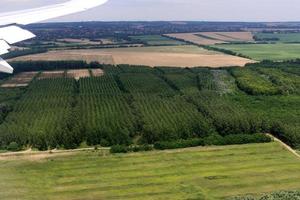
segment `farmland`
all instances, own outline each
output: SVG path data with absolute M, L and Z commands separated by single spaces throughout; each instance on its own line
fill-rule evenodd
M 110 66 L 102 66 L 105 73 L 98 77 L 90 75 L 89 70 L 79 70 L 81 77 L 73 75 L 56 78 L 44 79 L 44 71 L 40 74 L 43 78 L 34 79 L 22 93 L 17 93 L 11 105 L 14 109 L 3 110 L 4 121 L 0 126 L 0 137 L 3 150 L 12 142 L 17 142 L 21 148 L 29 145 L 40 149 L 55 148 L 72 148 L 77 147 L 86 142 L 90 145 L 98 145 L 109 146 L 119 144 L 125 145 L 136 144 L 152 144 L 162 141 L 175 141 L 183 139 L 204 138 L 211 136 L 225 136 L 233 134 L 248 134 L 270 132 L 276 135 L 295 148 L 300 144 L 299 125 L 299 82 L 298 75 L 287 76 L 291 73 L 297 72 L 297 67 L 290 66 L 280 67 L 267 67 L 256 65 L 243 69 L 235 68 L 214 70 L 201 68 L 186 69 L 182 68 L 168 68 L 164 67 L 156 68 L 121 65 L 116 67 Z M 39 67 L 48 65 L 38 62 Z M 96 70 L 101 72 L 101 69 L 92 69 L 91 73 Z M 2 104 L 7 101 L 4 95 Z M 59 85 L 65 86 L 57 89 Z
M 8 200 L 19 199 L 26 200 L 43 199 L 47 200 L 104 199 L 175 199 L 203 199 L 216 200 L 239 195 L 253 194 L 257 195 L 274 191 L 300 189 L 299 177 L 300 161 L 276 142 L 265 144 L 256 144 L 237 146 L 219 147 L 197 148 L 119 155 L 110 155 L 101 151 L 90 151 L 58 155 L 54 154 L 34 159 L 29 156 L 20 156 L 13 158 L 0 157 L 0 179 L 2 180 L 0 190 L 0 198 Z
M 184 33 L 166 34 L 168 37 L 177 39 L 181 41 L 184 41 L 199 45 L 211 45 L 224 43 L 233 42 L 249 42 L 253 41 L 253 37 L 252 33 L 248 32 L 201 32 L 197 33 Z
M 255 36 L 256 40 L 259 41 L 267 41 L 271 42 L 286 43 L 299 43 L 300 41 L 300 33 L 284 33 L 286 32 L 279 33 L 276 32 L 272 33 L 256 33 Z
M 215 45 L 215 47 L 228 50 L 235 52 L 239 54 L 242 54 L 251 58 L 258 61 L 267 60 L 281 61 L 286 60 L 290 60 L 300 58 L 299 54 L 300 48 L 300 44 L 288 44 L 279 43 L 275 44 L 241 44 L 243 45 L 237 44 L 227 44 Z
M 130 36 L 131 39 L 135 41 L 145 43 L 147 45 L 182 45 L 186 43 L 179 41 L 171 39 L 158 35 L 143 35 L 141 36 Z
M 123 48 L 99 49 L 77 50 L 52 51 L 45 53 L 39 54 L 15 58 L 14 61 L 33 60 L 84 60 L 88 62 L 95 61 L 105 64 L 123 64 L 155 66 L 167 66 L 184 67 L 207 66 L 213 67 L 232 66 L 243 66 L 247 63 L 254 61 L 247 59 L 206 50 L 192 45 L 182 45 L 180 46 L 169 46 L 147 47 Z

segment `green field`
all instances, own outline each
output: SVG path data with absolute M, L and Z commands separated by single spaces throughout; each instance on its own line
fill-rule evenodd
M 159 35 L 144 35 L 142 36 L 130 36 L 131 39 L 136 40 L 139 42 L 141 42 L 145 43 L 149 45 L 182 45 L 186 43 L 179 41 L 175 40 Z
M 184 149 L 169 151 L 163 151 L 117 155 L 104 155 L 99 151 L 82 152 L 74 154 L 47 158 L 21 157 L 16 159 L 0 160 L 0 199 L 7 200 L 76 200 L 83 199 L 87 200 L 98 199 L 141 199 L 145 200 L 156 199 L 172 200 L 193 199 L 214 200 L 238 195 L 255 194 L 284 190 L 300 189 L 300 161 L 292 154 L 281 147 L 278 143 L 273 142 L 266 144 L 257 144 L 237 146 L 198 148 Z
M 270 60 L 279 61 L 296 59 L 300 58 L 300 44 L 286 44 L 279 43 L 275 44 L 223 44 L 213 46 L 215 47 L 232 51 L 249 57 L 255 60 L 259 61 L 266 60 Z
M 255 34 L 256 40 L 261 41 L 279 42 L 280 43 L 299 43 L 300 41 L 300 33 L 257 33 Z

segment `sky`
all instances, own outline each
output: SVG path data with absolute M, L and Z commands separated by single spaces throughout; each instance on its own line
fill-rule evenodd
M 254 21 L 252 22 L 261 21 L 300 21 L 300 0 L 109 0 L 109 2 L 102 6 L 85 12 L 67 16 L 50 21 L 136 21 Z M 67 1 L 65 0 L 1 0 L 0 12 L 4 12 L 36 7 Z

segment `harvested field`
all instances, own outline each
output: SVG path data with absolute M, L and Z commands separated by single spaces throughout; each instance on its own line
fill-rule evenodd
M 116 64 L 122 64 L 141 65 L 145 65 L 153 67 L 158 66 L 182 67 L 197 67 L 197 66 L 201 67 L 209 66 L 207 67 L 238 66 L 243 66 L 247 63 L 251 62 L 251 60 L 234 56 L 227 55 L 223 54 L 205 55 L 197 54 L 189 54 L 163 53 L 165 54 L 159 53 L 120 53 L 114 56 L 114 60 Z
M 182 40 L 189 42 L 191 42 L 195 44 L 202 45 L 210 45 L 224 43 L 224 41 L 214 39 L 210 39 L 205 37 L 202 37 L 196 34 L 202 34 L 200 33 L 180 33 L 178 34 L 166 34 L 166 36 L 177 39 Z
M 48 61 L 54 61 L 73 60 L 84 60 L 88 62 L 97 61 L 104 64 L 113 64 L 113 59 L 111 54 L 105 54 L 101 49 L 100 53 L 99 50 L 58 50 L 56 51 L 52 51 L 45 53 L 32 55 L 24 56 L 13 59 L 11 60 L 18 61 L 29 61 L 31 60 L 35 61 L 39 60 Z
M 79 70 L 68 70 L 67 73 L 67 77 L 70 78 L 75 78 L 76 80 L 80 80 L 78 79 L 83 78 L 90 77 L 90 73 L 88 69 L 81 69 Z
M 65 77 L 65 71 L 59 70 L 61 71 L 43 71 L 38 78 L 38 79 L 42 79 L 57 78 L 61 78 Z
M 104 75 L 104 71 L 101 69 L 91 69 L 92 76 L 97 77 L 99 77 Z
M 189 67 L 204 66 L 211 67 L 234 66 L 243 66 L 247 63 L 252 62 L 251 60 L 239 57 L 224 54 L 217 52 L 205 50 L 205 49 L 190 45 L 186 45 L 182 46 L 174 46 L 152 47 L 121 48 L 102 49 L 76 50 L 52 51 L 45 53 L 19 57 L 13 60 L 86 60 L 87 62 L 96 61 L 103 64 L 125 64 L 138 65 L 159 66 L 182 67 Z
M 215 34 L 221 35 L 226 37 L 231 38 L 237 41 L 243 41 L 245 42 L 250 41 L 254 41 L 253 36 L 254 35 L 250 32 L 219 32 Z
M 67 43 L 74 44 L 92 45 L 104 45 L 113 44 L 117 44 L 116 42 L 111 39 L 105 38 L 101 39 L 103 38 L 96 39 L 94 40 L 84 39 L 77 39 L 69 38 L 65 38 L 63 39 L 58 39 L 57 42 Z M 124 42 L 126 42 L 125 40 Z
M 3 84 L 0 86 L 3 88 L 7 88 L 22 87 L 26 87 L 39 72 L 23 72 L 14 76 Z
M 253 36 L 251 32 L 201 32 L 197 33 L 189 33 L 169 34 L 165 35 L 167 36 L 183 40 L 194 43 L 194 44 L 205 45 L 210 45 L 223 43 L 234 42 L 247 42 L 254 41 Z

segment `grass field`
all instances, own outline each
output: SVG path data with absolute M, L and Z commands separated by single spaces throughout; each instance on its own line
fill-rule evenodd
M 0 158 L 0 199 L 7 200 L 76 200 L 83 199 L 87 200 L 98 199 L 141 199 L 145 200 L 156 199 L 172 200 L 193 199 L 205 199 L 209 200 L 222 199 L 232 196 L 250 194 L 257 194 L 288 189 L 300 189 L 300 160 L 277 143 L 273 142 L 268 144 L 257 144 L 236 146 L 182 149 L 178 150 L 116 155 L 107 155 L 103 156 L 103 152 L 82 152 L 68 155 L 44 157 L 37 159 L 26 156 L 15 158 Z
M 258 40 L 263 41 L 270 41 L 286 43 L 299 43 L 300 41 L 300 33 L 256 33 L 255 36 Z
M 144 35 L 142 36 L 130 36 L 131 39 L 136 40 L 138 41 L 136 42 L 141 42 L 145 43 L 149 45 L 181 45 L 186 43 L 179 41 L 171 39 L 158 35 Z
M 253 59 L 258 61 L 265 60 L 274 60 L 279 61 L 284 60 L 288 60 L 300 58 L 299 51 L 300 53 L 300 44 L 286 44 L 279 43 L 275 44 L 240 44 L 233 45 L 231 44 L 227 44 L 215 45 L 215 47 L 221 48 L 229 50 L 248 56 Z
M 205 49 L 190 45 L 182 45 L 180 46 L 169 46 L 147 47 L 123 48 L 100 49 L 78 50 L 52 51 L 45 53 L 26 56 L 15 58 L 14 60 L 20 61 L 25 60 L 86 60 L 87 62 L 96 61 L 105 64 L 127 64 L 136 65 L 159 66 L 187 67 L 206 66 L 211 67 L 234 66 L 244 66 L 245 64 L 253 61 L 247 59 L 206 50 Z

